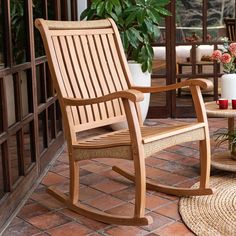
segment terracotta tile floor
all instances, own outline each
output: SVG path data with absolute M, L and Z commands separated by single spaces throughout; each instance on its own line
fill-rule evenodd
M 85 217 L 78 215 L 67 209 L 59 202 L 46 193 L 47 186 L 55 185 L 64 192 L 68 192 L 68 181 L 69 169 L 66 150 L 64 151 L 56 161 L 53 166 L 44 178 L 15 218 L 3 234 L 5 236 L 51 235 L 60 236 L 80 236 L 87 235 L 91 236 L 100 235 L 130 236 L 135 235 L 147 235 L 176 236 L 193 235 L 183 223 L 178 211 L 178 204 L 179 198 L 151 191 L 147 191 L 146 200 L 146 212 L 153 217 L 154 223 L 146 227 L 136 227 L 109 225 L 89 219 Z M 110 213 L 125 214 L 132 214 L 134 206 L 134 188 L 133 184 L 112 171 L 111 167 L 115 164 L 123 166 L 127 168 L 132 168 L 131 164 L 125 161 L 101 159 L 92 161 L 81 161 L 81 191 L 80 200 L 87 205 Z M 164 183 L 187 187 L 192 185 L 198 181 L 198 172 L 199 168 L 198 159 L 198 144 L 195 142 L 173 147 L 154 155 L 146 160 L 147 172 L 148 178 Z M 220 127 L 227 127 L 227 119 L 210 119 L 209 122 L 211 134 Z M 151 120 L 147 122 L 147 125 L 183 122 L 179 120 L 161 119 L 163 120 Z M 216 151 L 214 142 L 212 139 L 212 152 Z M 212 174 L 217 173 L 217 170 L 212 170 Z

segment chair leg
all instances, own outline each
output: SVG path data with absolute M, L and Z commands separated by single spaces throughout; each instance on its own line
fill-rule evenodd
M 138 192 L 136 195 L 135 209 L 135 213 L 133 217 L 124 216 L 107 214 L 107 213 L 97 210 L 79 203 L 79 167 L 78 162 L 70 161 L 70 193 L 69 197 L 65 194 L 59 191 L 54 187 L 49 187 L 47 191 L 50 194 L 67 206 L 71 210 L 79 214 L 92 219 L 106 223 L 111 224 L 139 226 L 149 225 L 153 222 L 152 217 L 148 216 L 144 216 L 145 204 L 145 199 L 143 196 L 145 193 L 145 180 L 144 183 L 141 180 L 142 176 L 145 175 L 145 171 L 140 170 L 141 176 L 137 178 L 137 182 L 136 189 Z
M 211 154 L 210 145 L 210 141 L 209 139 L 205 139 L 205 140 L 200 141 L 199 146 L 200 144 L 200 168 L 201 171 L 200 176 L 200 188 L 204 189 L 209 187 L 210 171 L 210 165 L 211 159 L 210 161 Z
M 136 217 L 143 217 L 145 213 L 146 195 L 146 178 L 145 159 L 143 158 L 138 158 L 134 160 L 135 175 L 134 179 L 135 185 L 135 213 L 134 213 Z
M 74 204 L 78 202 L 79 200 L 79 166 L 78 161 L 69 161 L 71 162 L 70 165 L 70 198 L 72 203 Z

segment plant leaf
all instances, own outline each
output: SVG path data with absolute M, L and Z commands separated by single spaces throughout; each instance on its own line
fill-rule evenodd
M 119 21 L 117 15 L 115 13 L 111 12 L 110 15 L 113 20 L 117 23 Z
M 168 16 L 171 15 L 169 11 L 164 8 L 160 7 L 156 8 L 153 9 L 153 10 L 158 12 L 159 13 L 164 16 Z
M 140 9 L 138 12 L 137 16 L 137 20 L 139 24 L 143 24 L 146 14 L 146 9 L 144 8 L 145 9 Z
M 133 32 L 131 28 L 127 30 L 126 29 L 125 33 L 128 39 L 130 44 L 135 48 L 139 47 L 138 46 L 138 40 L 134 33 Z
M 147 13 L 152 21 L 157 24 L 159 23 L 160 16 L 158 12 L 157 16 L 155 11 L 153 14 L 153 10 L 147 9 Z
M 136 17 L 136 14 L 138 13 L 134 12 L 130 14 L 129 14 L 127 18 L 126 17 L 125 22 L 126 26 L 127 26 L 132 23 L 133 23 Z
M 105 7 L 105 3 L 104 2 L 100 2 L 97 6 L 97 10 L 96 8 L 97 11 L 97 15 L 101 17 L 103 15 Z
M 94 12 L 94 10 L 88 8 L 86 9 L 82 12 L 80 16 L 80 20 L 82 20 L 86 18 L 86 16 L 88 20 L 89 19 L 91 18 L 88 16 L 92 16 Z
M 111 1 L 106 1 L 105 5 L 105 9 L 108 14 L 111 14 L 113 7 L 113 5 Z
M 159 1 L 155 0 L 148 0 L 149 4 L 152 5 L 161 6 L 165 6 L 169 4 L 171 2 L 168 0 L 157 0 Z

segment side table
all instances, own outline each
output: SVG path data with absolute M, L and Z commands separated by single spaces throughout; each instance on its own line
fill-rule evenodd
M 213 102 L 209 102 L 205 103 L 206 111 L 207 115 L 210 117 L 228 118 L 228 129 L 229 131 L 233 131 L 234 129 L 234 119 L 236 116 L 236 110 L 231 109 L 231 107 L 230 107 L 227 109 L 219 109 L 219 108 L 215 101 Z M 216 154 L 212 155 L 211 161 L 211 165 L 215 167 L 216 168 L 228 171 L 236 171 L 236 160 L 233 160 L 231 157 L 230 151 L 226 151 L 228 152 L 223 152 Z

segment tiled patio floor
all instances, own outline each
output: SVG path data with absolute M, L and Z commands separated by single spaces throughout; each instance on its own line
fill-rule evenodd
M 18 235 L 25 236 L 32 235 L 79 236 L 88 235 L 92 236 L 99 235 L 115 235 L 119 236 L 146 235 L 176 236 L 193 235 L 183 223 L 178 212 L 178 204 L 179 198 L 151 191 L 147 191 L 146 213 L 154 218 L 154 223 L 147 227 L 136 227 L 109 225 L 94 221 L 82 216 L 78 215 L 63 207 L 63 205 L 46 193 L 47 186 L 55 185 L 63 191 L 68 193 L 69 169 L 67 155 L 65 150 L 55 162 L 53 166 L 36 189 L 27 202 L 12 222 L 3 235 L 6 236 L 13 236 Z M 92 161 L 81 161 L 81 188 L 80 199 L 85 204 L 110 213 L 125 214 L 132 214 L 133 210 L 134 196 L 134 187 L 132 183 L 112 171 L 111 167 L 116 164 L 128 168 L 132 168 L 132 163 L 120 160 L 100 159 Z M 198 181 L 198 172 L 199 168 L 198 159 L 198 147 L 197 142 L 172 147 L 151 157 L 146 160 L 147 172 L 148 178 L 164 183 L 179 186 L 190 186 Z M 227 127 L 227 119 L 210 119 L 209 122 L 211 134 L 220 127 Z M 161 120 L 151 120 L 147 122 L 148 125 L 164 123 L 182 122 L 184 120 L 174 120 L 165 119 Z M 212 141 L 212 152 L 216 151 L 214 141 Z M 212 174 L 218 173 L 218 170 L 212 170 Z

